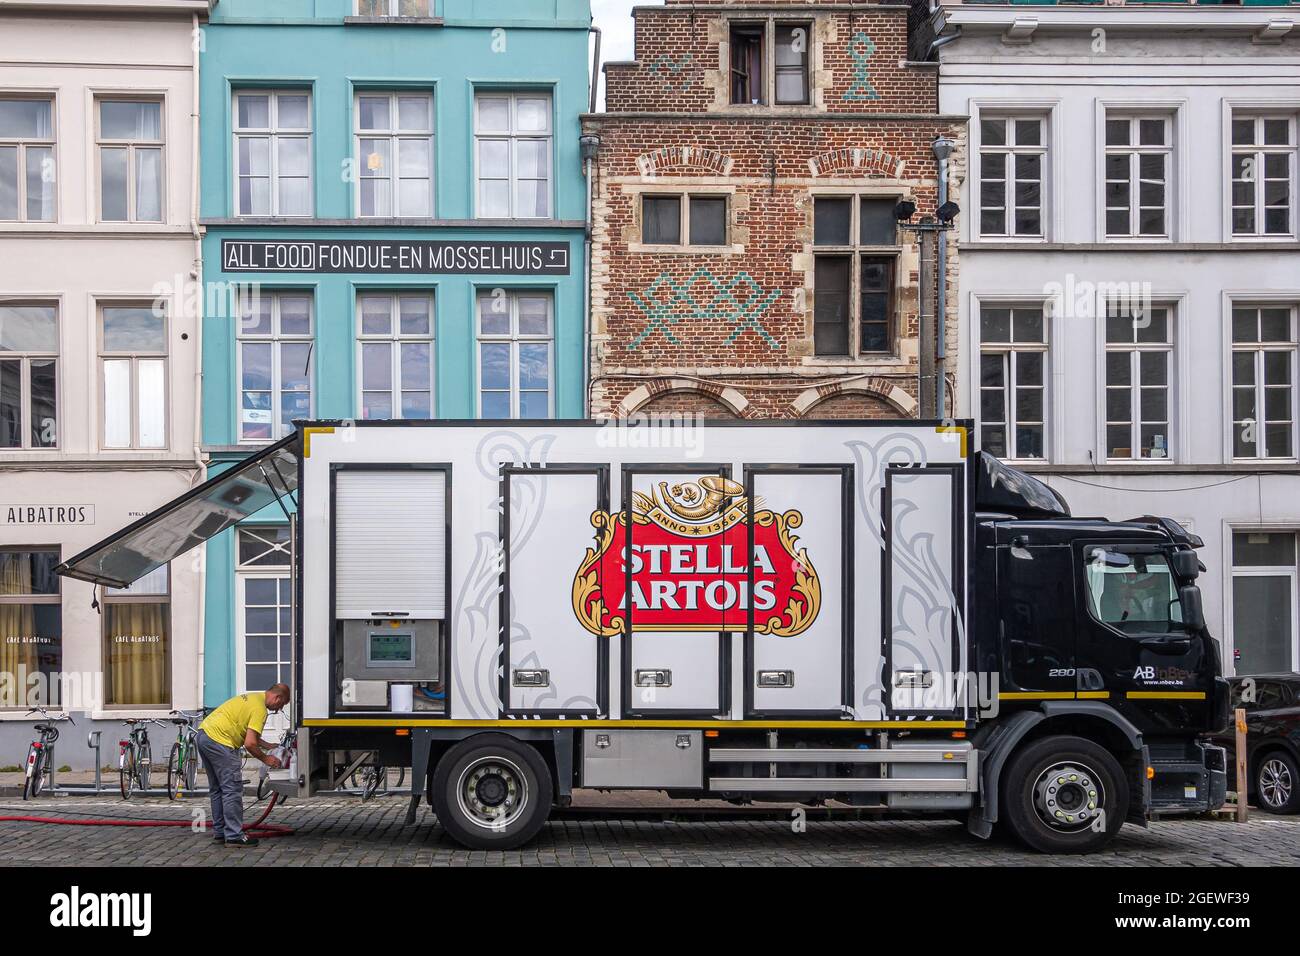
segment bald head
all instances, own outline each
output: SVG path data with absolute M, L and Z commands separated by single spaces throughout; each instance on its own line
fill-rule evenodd
M 265 696 L 268 711 L 277 712 L 283 708 L 288 702 L 290 698 L 290 689 L 285 683 L 276 683 L 267 690 Z

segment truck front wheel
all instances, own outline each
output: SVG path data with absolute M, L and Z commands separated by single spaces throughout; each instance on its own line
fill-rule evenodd
M 1088 739 L 1072 736 L 1052 736 L 1030 743 L 1012 757 L 1003 779 L 1001 801 L 1004 819 L 1014 834 L 1032 849 L 1047 853 L 1083 853 L 1099 849 L 1116 836 L 1127 814 L 1129 794 L 1121 765 L 1109 751 Z
M 548 766 L 535 748 L 503 734 L 484 734 L 466 740 L 451 748 L 438 763 L 431 780 L 430 799 L 440 823 L 454 840 L 472 849 L 508 849 L 520 846 L 535 837 L 548 818 L 552 804 L 553 782 Z

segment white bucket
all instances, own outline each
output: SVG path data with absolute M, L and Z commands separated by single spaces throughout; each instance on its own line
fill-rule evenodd
M 413 685 L 407 684 L 391 684 L 390 689 L 390 699 L 391 705 L 390 709 L 394 712 L 413 712 Z

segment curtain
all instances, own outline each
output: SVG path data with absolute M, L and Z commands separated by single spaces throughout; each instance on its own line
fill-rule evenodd
M 107 603 L 104 607 L 107 646 L 106 667 L 107 703 L 119 706 L 146 705 L 163 705 L 168 703 L 169 649 L 169 605 L 165 603 Z
M 18 706 L 26 703 L 28 687 L 19 683 L 20 676 L 24 681 L 39 669 L 38 646 L 31 639 L 36 635 L 35 608 L 29 604 L 5 604 L 0 604 L 0 673 L 11 675 L 6 680 L 15 698 L 0 700 L 0 706 Z M 0 562 L 0 596 L 30 595 L 33 589 L 31 561 L 21 559 L 27 555 L 11 555 L 9 560 Z

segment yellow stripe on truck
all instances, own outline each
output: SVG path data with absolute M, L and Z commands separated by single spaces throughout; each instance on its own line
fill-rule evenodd
M 802 721 L 726 720 L 680 720 L 534 719 L 495 720 L 357 718 L 309 718 L 302 721 L 303 726 L 364 727 L 426 727 L 499 728 L 503 727 L 580 728 L 595 729 L 612 727 L 625 728 L 720 729 L 737 727 L 791 729 L 900 729 L 923 730 L 966 730 L 968 725 L 963 721 L 886 721 L 814 720 Z

